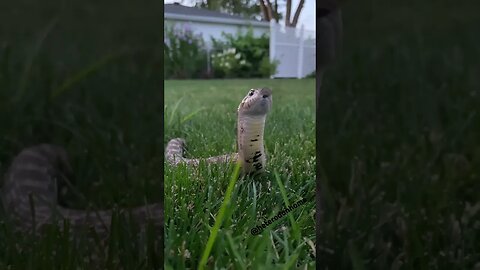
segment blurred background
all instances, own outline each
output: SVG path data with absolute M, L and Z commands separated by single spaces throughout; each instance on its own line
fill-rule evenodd
M 83 209 L 90 205 L 95 209 L 141 205 L 147 202 L 157 202 L 160 198 L 161 158 L 163 153 L 161 92 L 162 78 L 162 3 L 157 1 L 144 1 L 140 4 L 129 1 L 39 1 L 0 1 L 0 174 L 2 178 L 11 161 L 23 148 L 40 143 L 52 143 L 66 147 L 75 175 L 75 192 L 65 194 L 61 199 L 66 206 Z M 80 255 L 90 247 L 78 248 L 54 238 L 32 239 L 27 235 L 14 235 L 0 214 L 0 268 L 5 269 L 9 266 L 18 269 L 52 269 L 59 265 L 69 268 L 83 267 L 88 268 Z M 132 246 L 135 240 L 116 239 L 112 244 L 111 262 L 118 259 L 124 267 L 135 267 L 141 264 L 151 266 L 154 259 L 137 255 L 140 249 Z
M 164 49 L 165 63 L 164 75 L 166 79 L 271 78 L 304 78 L 308 76 L 313 77 L 315 69 L 315 1 L 309 0 L 286 1 L 282 0 L 263 0 L 259 1 L 221 0 L 200 1 L 194 0 L 165 0 L 165 45 Z
M 480 6 L 478 1 L 390 1 L 371 0 L 367 1 L 341 1 L 344 28 L 343 47 L 336 65 L 325 73 L 319 110 L 320 136 L 317 147 L 320 151 L 322 211 L 320 238 L 317 248 L 324 269 L 480 269 L 480 180 L 480 76 Z

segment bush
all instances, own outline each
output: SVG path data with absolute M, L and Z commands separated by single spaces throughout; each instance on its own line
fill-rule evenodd
M 307 78 L 316 78 L 317 74 L 315 69 L 314 71 L 313 71 L 304 77 Z
M 260 37 L 254 37 L 252 28 L 250 28 L 244 33 L 239 32 L 235 37 L 231 34 L 222 33 L 225 41 L 216 40 L 212 38 L 213 49 L 212 58 L 212 66 L 215 77 L 226 78 L 239 77 L 241 78 L 268 77 L 276 72 L 277 62 L 270 62 L 269 57 L 269 38 L 265 33 Z
M 237 52 L 235 48 L 222 49 L 224 50 L 222 52 L 214 53 L 211 56 L 212 62 L 212 66 L 215 73 L 215 77 L 219 77 L 221 78 L 226 77 L 230 78 L 233 77 L 237 77 L 236 73 L 244 67 L 250 67 L 251 65 L 242 55 L 241 53 Z
M 277 70 L 278 62 L 278 60 L 274 60 L 273 62 L 270 62 L 270 60 L 268 56 L 263 58 L 262 59 L 260 63 L 259 70 L 259 71 L 262 77 L 270 77 L 270 76 L 275 74 Z
M 166 79 L 191 78 L 201 78 L 206 76 L 207 58 L 207 54 L 204 42 L 201 34 L 195 34 L 187 26 L 180 29 L 179 27 L 172 26 L 165 28 L 165 35 L 166 39 L 164 43 L 164 75 Z

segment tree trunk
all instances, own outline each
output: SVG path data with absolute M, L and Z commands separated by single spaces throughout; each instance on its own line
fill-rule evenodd
M 270 1 L 271 0 L 265 0 L 267 3 L 267 5 L 266 5 L 269 17 L 270 18 L 269 21 L 273 18 L 274 18 L 273 14 L 273 10 L 272 5 Z
M 269 17 L 269 13 L 266 6 L 265 5 L 264 0 L 259 0 L 260 4 L 260 8 L 263 14 L 264 20 L 266 21 L 270 21 L 271 19 L 271 17 Z
M 287 0 L 286 3 L 286 13 L 285 22 L 285 26 L 290 26 L 290 22 L 291 8 L 292 2 L 291 0 Z
M 294 15 L 293 22 L 292 20 L 291 26 L 296 27 L 301 11 L 303 8 L 305 0 L 300 0 L 298 6 Z
M 275 0 L 274 5 L 274 17 L 277 24 L 279 20 L 278 11 L 278 5 L 277 0 Z

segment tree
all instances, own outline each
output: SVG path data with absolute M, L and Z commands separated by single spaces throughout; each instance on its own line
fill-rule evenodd
M 260 4 L 260 8 L 263 14 L 263 19 L 267 21 L 271 21 L 273 19 L 278 23 L 282 17 L 278 10 L 278 0 L 274 0 L 273 6 L 269 0 L 259 0 Z M 300 0 L 293 17 L 293 20 L 290 20 L 291 16 L 292 6 L 292 0 L 286 0 L 286 5 L 285 26 L 296 27 L 299 17 L 304 5 L 305 0 Z
M 299 18 L 305 2 L 305 0 L 299 0 L 299 3 L 291 19 L 292 9 L 292 0 L 197 0 L 196 5 L 198 7 L 224 12 L 230 14 L 239 15 L 252 18 L 257 18 L 266 21 L 274 20 L 278 23 L 284 16 L 279 12 L 279 5 L 285 5 L 286 10 L 285 15 L 285 26 L 296 27 Z
M 234 15 L 238 15 L 250 18 L 261 17 L 261 13 L 260 6 L 255 2 L 258 0 L 201 0 L 196 3 L 197 7 L 205 8 L 211 10 L 219 11 Z

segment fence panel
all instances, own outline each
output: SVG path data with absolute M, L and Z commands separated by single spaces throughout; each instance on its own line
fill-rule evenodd
M 278 62 L 277 73 L 271 76 L 275 78 L 302 78 L 310 74 L 315 71 L 315 32 L 306 30 L 302 27 L 300 28 L 286 27 L 271 20 L 270 29 L 270 60 Z

